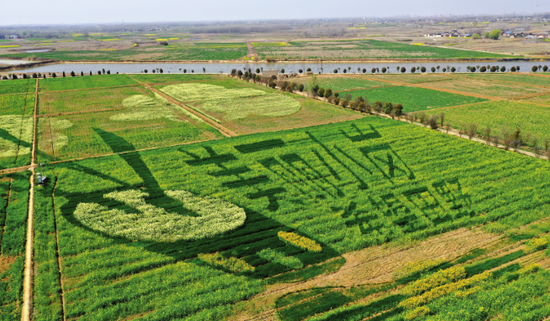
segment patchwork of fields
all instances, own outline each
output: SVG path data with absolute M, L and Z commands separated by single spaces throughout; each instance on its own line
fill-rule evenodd
M 286 320 L 374 320 L 543 319 L 550 316 L 548 293 L 550 260 L 548 246 L 550 198 L 550 162 L 513 153 L 396 120 L 366 115 L 310 98 L 227 77 L 212 75 L 108 75 L 39 80 L 36 140 L 32 139 L 36 80 L 1 81 L 0 148 L 0 169 L 29 165 L 32 146 L 36 143 L 38 162 L 43 163 L 49 184 L 35 188 L 34 263 L 32 312 L 35 319 L 134 320 L 238 320 L 258 318 Z M 405 75 L 319 77 L 318 83 L 343 95 L 403 104 L 406 112 L 442 108 L 427 113 L 445 112 L 447 121 L 453 125 L 473 119 L 496 127 L 531 119 L 524 131 L 546 136 L 545 87 L 525 75 L 488 75 L 476 81 L 518 86 L 518 94 L 535 85 L 537 104 L 477 97 L 465 88 L 450 93 L 434 85 L 450 81 L 467 82 L 470 75 L 419 76 Z M 30 172 L 0 175 L 0 320 L 20 319 Z M 225 139 L 205 118 L 240 135 Z
M 432 59 L 451 59 L 474 58 L 502 58 L 506 57 L 505 55 L 495 54 L 485 52 L 469 51 L 426 46 L 416 46 L 406 43 L 399 43 L 374 40 L 345 40 L 333 41 L 329 40 L 290 42 L 286 45 L 280 45 L 280 43 L 263 43 L 260 45 L 254 42 L 254 48 L 262 59 L 270 58 L 298 60 L 309 59 L 321 59 L 325 60 L 338 59 L 379 59 L 384 58 L 405 59 L 409 58 Z

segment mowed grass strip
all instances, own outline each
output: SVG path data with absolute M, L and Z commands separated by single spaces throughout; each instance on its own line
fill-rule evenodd
M 70 77 L 61 78 L 48 78 L 40 81 L 40 91 L 57 91 L 81 89 L 108 87 L 131 85 L 137 85 L 137 82 L 126 75 L 96 75 L 90 76 L 88 71 L 84 71 L 85 76 L 80 76 L 80 69 L 78 72 L 78 76 L 72 77 L 67 72 L 66 74 Z M 74 66 L 77 71 L 79 66 Z M 91 71 L 95 73 L 97 71 L 93 70 Z
M 510 133 L 520 127 L 523 137 L 528 134 L 541 140 L 545 138 L 550 138 L 550 107 L 541 106 L 524 102 L 506 101 L 499 101 L 459 107 L 427 112 L 430 114 L 439 114 L 442 110 L 445 114 L 446 122 L 453 127 L 459 129 L 465 128 L 471 124 L 477 124 L 477 134 L 484 135 L 486 127 L 491 127 L 493 136 L 502 136 L 504 132 Z
M 359 96 L 368 99 L 372 105 L 375 101 L 388 102 L 395 104 L 402 104 L 404 108 L 404 112 L 410 112 L 426 110 L 436 108 L 460 105 L 469 104 L 486 101 L 486 99 L 455 94 L 422 88 L 403 86 L 388 87 L 346 92 L 350 94 L 353 100 Z M 341 94 L 342 98 L 345 96 Z

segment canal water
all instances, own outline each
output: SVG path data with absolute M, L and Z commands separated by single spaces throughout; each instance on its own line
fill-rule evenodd
M 243 70 L 251 69 L 253 73 L 257 70 L 277 70 L 286 73 L 299 73 L 300 68 L 304 73 L 309 67 L 313 73 L 334 73 L 335 69 L 339 73 L 343 73 L 345 68 L 346 73 L 363 73 L 364 68 L 368 74 L 372 72 L 372 68 L 378 68 L 380 73 L 384 67 L 390 73 L 399 73 L 402 67 L 406 67 L 406 72 L 410 72 L 412 67 L 419 69 L 424 66 L 430 73 L 432 67 L 436 67 L 436 72 L 442 72 L 446 68 L 448 73 L 453 66 L 459 72 L 467 72 L 467 66 L 505 66 L 507 71 L 513 66 L 519 66 L 521 71 L 531 71 L 533 66 L 550 66 L 550 61 L 520 61 L 498 61 L 466 62 L 408 63 L 348 63 L 344 62 L 300 63 L 279 62 L 275 63 L 159 63 L 63 63 L 29 68 L 20 70 L 22 72 L 74 72 L 78 73 L 82 72 L 87 73 L 108 70 L 112 73 L 143 73 L 146 69 L 150 74 L 154 69 L 157 73 L 161 68 L 164 73 L 208 73 L 212 74 L 219 73 L 230 73 L 232 69 Z

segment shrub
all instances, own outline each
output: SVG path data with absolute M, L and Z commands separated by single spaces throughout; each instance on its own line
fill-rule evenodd
M 245 261 L 241 259 L 233 257 L 226 257 L 221 254 L 217 252 L 216 253 L 206 254 L 202 253 L 198 254 L 198 258 L 202 261 L 214 266 L 220 267 L 235 273 L 251 273 L 255 271 L 255 267 L 249 264 Z

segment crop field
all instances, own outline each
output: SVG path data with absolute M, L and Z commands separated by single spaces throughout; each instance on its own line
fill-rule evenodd
M 507 57 L 504 55 L 482 52 L 470 51 L 424 46 L 416 46 L 405 43 L 398 43 L 375 40 L 355 40 L 333 41 L 325 40 L 327 41 L 315 41 L 289 42 L 289 46 L 262 46 L 254 47 L 262 59 L 273 57 L 279 59 L 376 59 L 384 58 L 403 59 L 411 58 L 434 59 L 488 58 L 500 58 Z
M 550 77 L 542 77 L 534 75 L 528 74 L 468 74 L 468 78 L 475 79 L 479 79 L 497 81 L 510 82 L 523 84 L 528 85 L 533 85 L 550 87 Z
M 120 86 L 137 85 L 137 82 L 126 75 L 106 75 L 102 76 L 91 76 L 63 78 L 48 78 L 40 81 L 40 92 L 53 91 L 59 91 L 81 89 L 98 88 Z M 97 71 L 91 71 L 94 73 Z
M 16 320 L 21 318 L 23 279 L 26 233 L 26 225 L 28 208 L 29 190 L 29 179 L 30 175 L 26 173 L 19 173 L 15 174 L 5 175 L 0 178 L 0 320 Z
M 0 95 L 10 94 L 14 94 L 33 93 L 35 92 L 36 81 L 33 79 L 18 79 L 20 80 L 2 81 L 0 84 Z
M 431 111 L 427 114 L 437 114 L 443 111 L 448 123 L 455 128 L 462 129 L 466 129 L 469 124 L 474 123 L 478 125 L 477 134 L 483 135 L 487 127 L 492 128 L 493 136 L 502 137 L 505 132 L 510 133 L 520 128 L 524 134 L 528 134 L 536 138 L 541 142 L 546 138 L 550 138 L 550 128 L 548 124 L 550 120 L 550 107 L 541 106 L 525 102 L 503 101 L 497 102 L 489 102 L 468 106 L 464 106 Z M 532 142 L 525 142 L 530 144 Z
M 218 75 L 214 80 L 203 82 L 190 82 L 164 86 L 156 86 L 161 91 L 197 110 L 236 132 L 242 134 L 261 132 L 308 126 L 325 123 L 342 121 L 361 118 L 359 114 L 337 108 L 321 102 L 309 100 L 297 95 L 289 94 L 283 94 L 279 92 L 265 87 L 239 81 Z
M 424 73 L 404 73 L 400 74 L 396 73 L 388 74 L 381 74 L 377 73 L 379 74 L 368 75 L 368 79 L 383 80 L 395 81 L 412 84 L 425 83 L 435 82 L 447 80 L 451 81 L 452 80 L 463 75 L 436 73 L 438 74 Z
M 403 104 L 404 112 L 411 112 L 436 108 L 468 104 L 486 101 L 485 99 L 461 95 L 416 87 L 400 86 L 395 86 L 391 87 L 386 87 L 345 92 L 350 94 L 353 100 L 358 96 L 368 99 L 371 104 L 376 101 L 389 102 L 393 104 Z
M 40 171 L 49 178 L 45 186 L 34 185 L 34 201 L 30 197 L 30 171 L 0 174 L 0 320 L 21 319 L 23 300 L 23 274 L 29 202 L 34 208 L 32 314 L 36 320 L 236 320 L 263 319 L 287 321 L 314 320 L 542 320 L 550 316 L 550 248 L 550 161 L 527 156 L 394 119 L 373 116 L 303 96 L 220 75 L 147 75 L 109 75 L 39 80 L 36 163 L 44 163 Z M 541 139 L 550 136 L 544 90 L 520 100 L 491 100 L 429 88 L 442 82 L 466 81 L 465 74 L 429 80 L 432 75 L 396 75 L 392 78 L 341 76 L 318 77 L 319 86 L 338 88 L 341 95 L 362 96 L 370 100 L 404 104 L 405 112 L 422 110 L 429 115 L 444 112 L 446 123 L 460 129 L 475 119 L 481 132 L 490 125 L 495 136 L 521 122 L 523 131 Z M 29 165 L 33 138 L 34 90 L 0 94 L 0 154 L 0 169 Z M 474 81 L 538 88 L 517 74 L 515 81 L 483 79 Z M 406 77 L 410 85 L 396 85 L 398 77 Z
M 0 169 L 7 168 L 24 166 L 30 163 L 30 158 L 33 129 L 33 122 L 32 117 L 34 110 L 34 102 L 35 104 L 34 92 L 27 94 L 12 94 L 0 95 Z
M 547 188 L 550 163 L 517 155 L 396 121 L 369 117 L 361 120 L 288 131 L 252 135 L 192 145 L 57 164 L 48 173 L 56 178 L 55 192 L 50 186 L 37 194 L 39 207 L 46 209 L 56 207 L 45 218 L 38 238 L 48 239 L 54 220 L 58 233 L 66 317 L 105 320 L 131 318 L 153 320 L 226 318 L 236 313 L 255 313 L 243 302 L 266 290 L 267 285 L 302 280 L 338 270 L 343 263 L 342 254 L 390 242 L 408 242 L 467 227 L 499 221 L 499 226 L 526 224 L 546 217 L 550 195 Z M 276 300 L 277 316 L 283 320 L 300 320 L 315 316 L 328 319 L 335 313 L 363 318 L 381 311 L 391 310 L 402 317 L 427 306 L 436 313 L 449 314 L 448 293 L 461 292 L 456 298 L 482 294 L 481 288 L 499 292 L 522 285 L 534 302 L 546 302 L 541 290 L 531 291 L 527 286 L 545 278 L 547 272 L 518 264 L 500 273 L 486 271 L 525 256 L 530 252 L 521 249 L 495 259 L 483 259 L 477 251 L 461 260 L 430 265 L 394 282 L 341 289 L 314 288 L 282 295 Z M 56 250 L 43 251 L 37 267 L 44 272 L 36 285 L 41 290 L 35 308 L 39 315 L 61 314 L 56 271 L 50 271 Z M 373 302 L 350 310 L 346 305 L 378 293 Z M 115 148 L 126 141 L 113 133 L 105 142 Z M 398 294 L 384 298 L 389 290 L 403 283 L 411 283 Z M 532 253 L 541 253 L 537 244 Z
M 41 53 L 17 53 L 2 55 L 3 57 L 22 58 L 26 58 L 32 56 L 47 59 L 52 59 L 66 61 L 153 61 L 204 60 L 233 60 L 241 58 L 247 55 L 247 48 L 245 43 L 213 43 L 171 44 L 167 46 L 162 46 L 151 48 L 144 48 L 136 47 L 129 49 L 103 50 L 59 50 Z
M 321 75 L 317 77 L 317 82 L 320 87 L 325 89 L 330 88 L 334 92 L 347 91 L 377 87 L 382 87 L 393 86 L 387 83 L 374 80 L 363 79 L 358 77 L 325 75 Z M 309 77 L 297 78 L 299 79 L 295 82 L 307 85 L 309 81 Z

